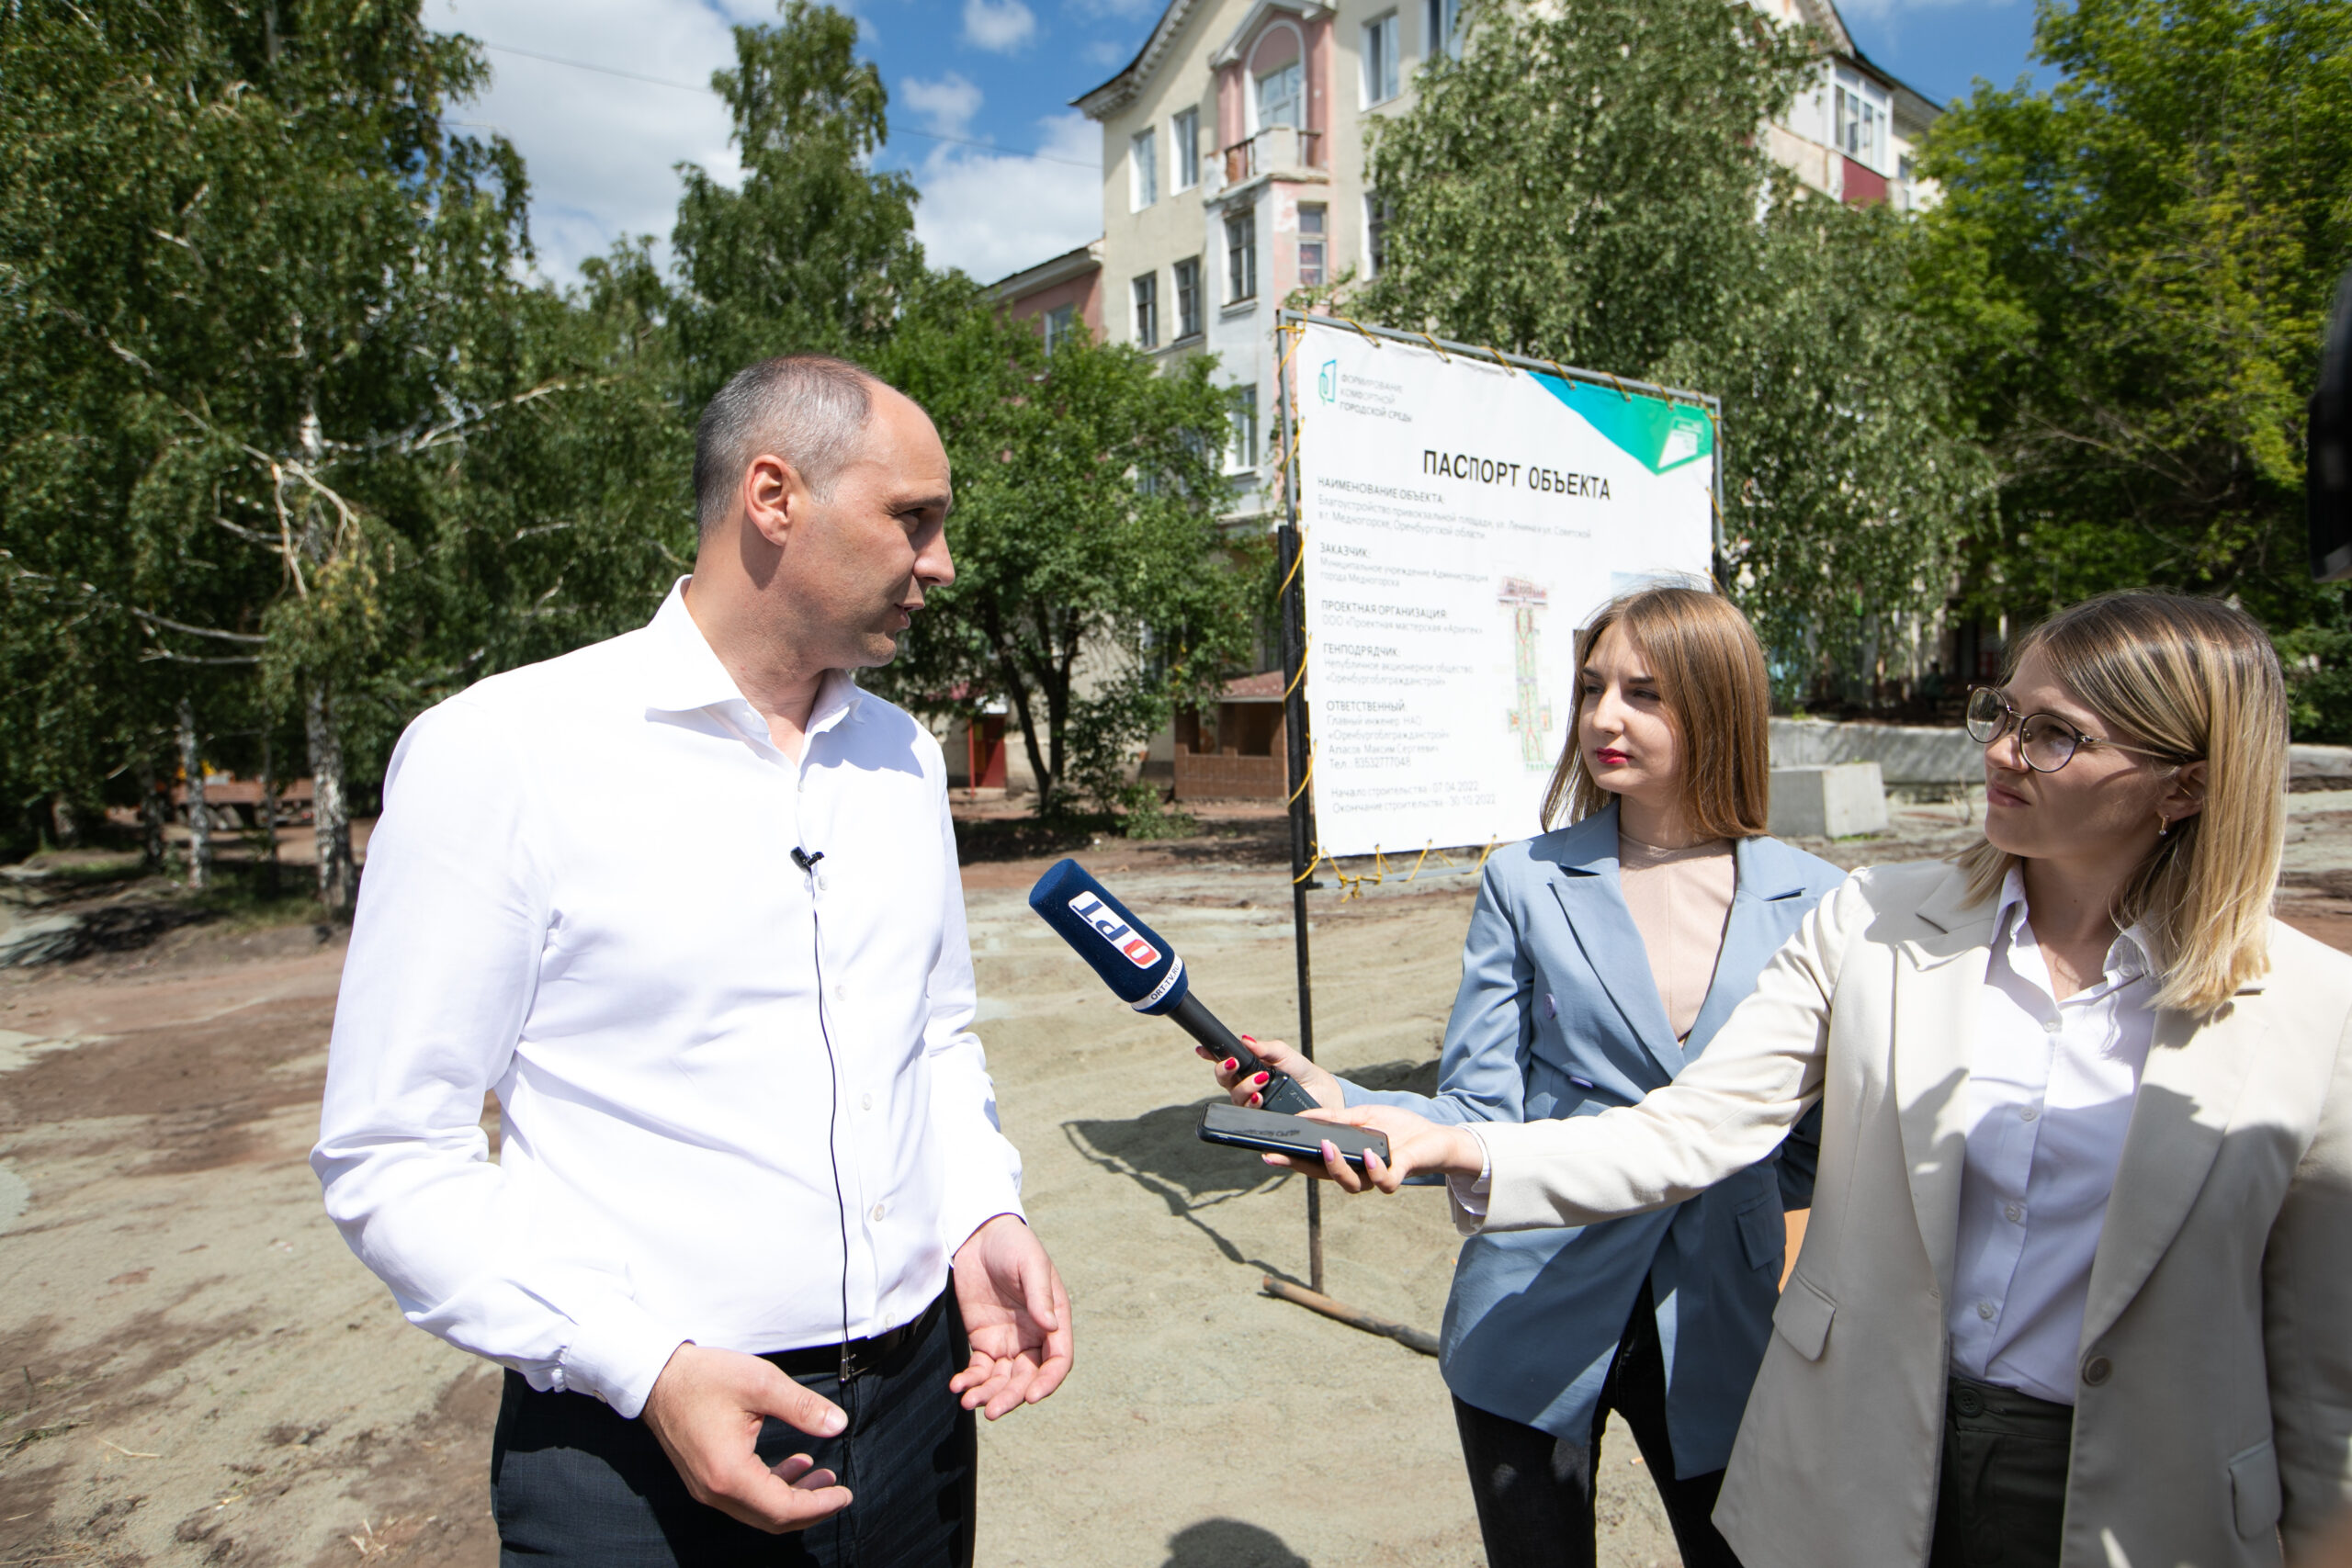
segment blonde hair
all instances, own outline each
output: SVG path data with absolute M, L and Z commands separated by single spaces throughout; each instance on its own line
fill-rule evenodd
M 1708 590 L 1660 584 L 1618 596 L 1602 606 L 1576 636 L 1577 677 L 1566 739 L 1543 802 L 1543 821 L 1547 829 L 1556 826 L 1565 807 L 1572 822 L 1603 810 L 1613 799 L 1585 769 L 1579 740 L 1585 697 L 1581 669 L 1606 631 L 1618 626 L 1640 651 L 1659 684 L 1660 695 L 1681 750 L 1679 806 L 1691 828 L 1716 839 L 1754 837 L 1767 832 L 1770 786 L 1769 678 L 1760 645 L 1747 621 L 1728 600 Z
M 2267 636 L 2247 615 L 2219 601 L 2156 592 L 2109 592 L 2064 610 L 2028 634 L 2010 650 L 2007 680 L 2028 651 L 2039 650 L 2069 693 L 2125 739 L 2163 755 L 2157 766 L 2205 760 L 2208 777 L 2200 812 L 2176 821 L 2135 871 L 2111 915 L 2119 929 L 2139 923 L 2151 934 L 2161 986 L 2155 1004 L 2203 1015 L 2222 1006 L 2240 987 L 2267 972 L 2270 910 L 2280 870 L 2288 754 L 2288 709 L 2278 661 Z M 1957 857 L 1975 900 L 1991 899 L 2018 859 L 1985 840 Z

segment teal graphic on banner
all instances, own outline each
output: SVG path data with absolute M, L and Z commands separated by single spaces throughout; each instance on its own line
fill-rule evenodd
M 1713 454 L 1714 447 L 1713 423 L 1702 409 L 1650 396 L 1624 393 L 1589 383 L 1532 372 L 1532 378 L 1586 421 L 1611 443 L 1658 475 Z

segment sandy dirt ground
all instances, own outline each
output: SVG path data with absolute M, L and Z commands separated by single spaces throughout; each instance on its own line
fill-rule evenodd
M 485 1481 L 495 1376 L 406 1325 L 325 1222 L 304 1156 L 311 1136 L 343 945 L 333 934 L 300 926 L 245 932 L 185 927 L 141 949 L 0 974 L 0 1568 L 38 1563 L 423 1564 L 488 1568 L 497 1555 Z M 1433 1360 L 1258 1292 L 1261 1277 L 1306 1275 L 1301 1186 L 1193 1137 L 1208 1083 L 1180 1034 L 1113 1002 L 1022 902 L 1042 859 L 966 868 L 982 1018 L 1007 1131 L 1024 1151 L 1029 1213 L 1069 1280 L 1080 1335 L 1077 1373 L 1056 1399 L 983 1430 L 981 1563 L 996 1567 L 1277 1568 L 1476 1564 L 1481 1558 L 1446 1400 Z M 1472 880 L 1396 869 L 1357 899 L 1316 892 L 1312 937 L 1319 1055 L 1340 1070 L 1386 1084 L 1431 1083 Z M 1288 891 L 1276 824 L 1258 818 L 1195 840 L 1078 852 L 1184 952 L 1201 996 L 1238 1030 L 1288 1033 L 1295 1018 Z M 1363 1310 L 1433 1330 L 1457 1246 L 1436 1193 L 1327 1204 L 1328 1292 Z M 2285 915 L 2352 949 L 2352 794 L 2295 795 Z M 1677 1561 L 1651 1488 L 1621 1427 L 1603 1453 L 1602 1562 L 1622 1567 Z M 1971 836 L 1962 805 L 1900 811 L 1894 837 L 1818 847 L 1848 864 L 1949 852 Z

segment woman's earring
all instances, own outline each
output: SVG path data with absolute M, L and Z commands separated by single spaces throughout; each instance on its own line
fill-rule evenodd
M 2168 834 L 2172 824 L 2170 818 L 2159 810 L 2159 840 L 2165 838 Z

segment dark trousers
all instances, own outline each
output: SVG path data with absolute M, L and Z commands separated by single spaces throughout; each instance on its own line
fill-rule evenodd
M 1724 1475 L 1721 1470 L 1677 1480 L 1666 1416 L 1666 1371 L 1650 1286 L 1645 1281 L 1599 1397 L 1587 1443 L 1581 1445 L 1467 1404 L 1456 1397 L 1453 1405 L 1489 1568 L 1594 1568 L 1596 1558 L 1595 1479 L 1608 1413 L 1613 1408 L 1626 1419 L 1666 1508 L 1685 1568 L 1739 1568 L 1738 1562 L 1709 1519 Z
M 1949 1378 L 1930 1568 L 2055 1568 L 2060 1561 L 2071 1446 L 2072 1407 L 1953 1374 Z
M 769 1465 L 801 1452 L 834 1472 L 855 1496 L 849 1507 L 803 1531 L 774 1537 L 695 1501 L 650 1428 L 585 1394 L 534 1392 L 518 1373 L 508 1371 L 492 1452 L 492 1497 L 504 1568 L 541 1563 L 562 1568 L 690 1568 L 756 1564 L 763 1568 L 969 1568 L 974 1548 L 976 1425 L 947 1384 L 970 1359 L 952 1286 L 925 1315 L 929 1327 L 843 1384 L 837 1371 L 796 1371 L 786 1354 L 768 1358 L 847 1413 L 850 1426 L 838 1438 L 819 1439 L 772 1418 L 763 1423 L 755 1451 Z

